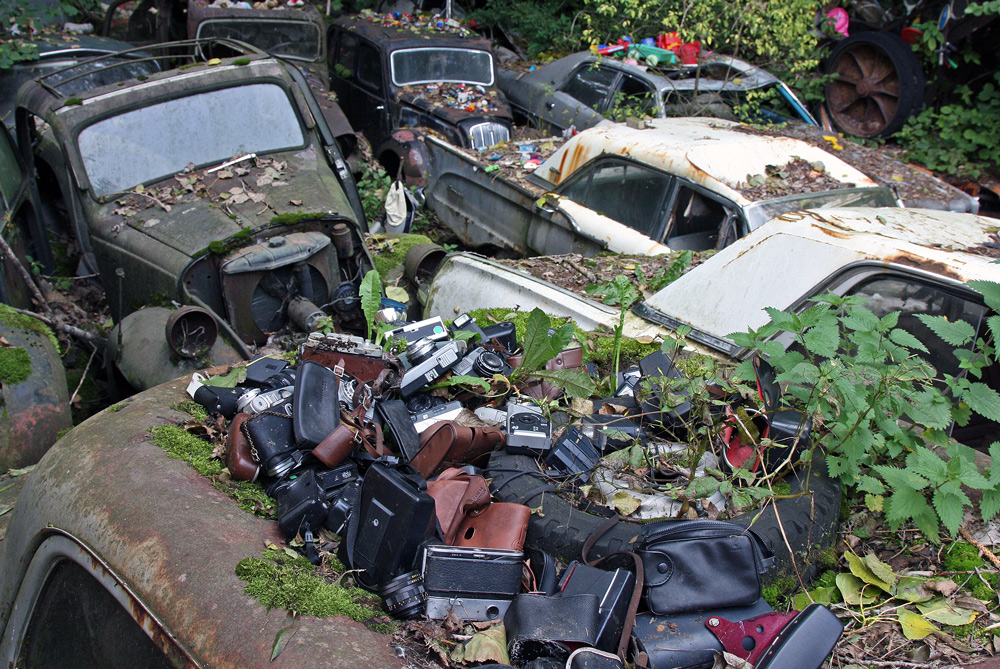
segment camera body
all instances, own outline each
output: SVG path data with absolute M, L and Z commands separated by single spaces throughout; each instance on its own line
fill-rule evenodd
M 564 597 L 583 593 L 595 593 L 599 598 L 597 641 L 594 645 L 601 650 L 610 652 L 616 650 L 623 631 L 635 581 L 635 575 L 629 571 L 621 568 L 611 571 L 589 566 L 578 561 L 573 561 L 567 567 L 559 583 L 559 590 Z
M 293 395 L 293 386 L 285 386 L 271 390 L 263 390 L 255 388 L 251 388 L 241 395 L 236 405 L 238 413 L 256 414 L 287 403 L 290 409 L 290 402 Z
M 506 427 L 507 432 L 506 447 L 507 452 L 511 453 L 533 455 L 541 455 L 549 451 L 552 446 L 551 429 L 551 423 L 544 415 L 541 408 L 532 404 L 524 404 L 508 402 L 507 406 Z
M 412 420 L 413 426 L 417 433 L 421 433 L 437 422 L 445 420 L 451 420 L 455 418 L 462 412 L 464 408 L 461 402 L 455 401 L 450 401 L 423 412 L 413 415 Z
M 424 320 L 408 323 L 389 331 L 386 336 L 396 339 L 403 339 L 409 344 L 425 338 L 440 341 L 448 338 L 448 330 L 445 326 L 443 320 L 439 317 L 433 317 Z
M 461 341 L 449 341 L 440 345 L 431 339 L 424 338 L 410 344 L 407 349 L 407 360 L 410 366 L 403 375 L 400 385 L 400 391 L 403 398 L 407 398 L 438 378 L 457 364 L 466 350 L 466 343 Z
M 544 456 L 545 462 L 561 474 L 570 476 L 584 484 L 589 480 L 591 472 L 596 465 L 600 458 L 600 453 L 593 443 L 580 429 L 571 426 L 566 430 L 553 447 Z
M 502 618 L 514 597 L 520 592 L 523 555 L 522 551 L 459 546 L 430 545 L 424 548 L 422 569 L 427 597 L 425 616 L 434 619 L 442 619 L 453 613 L 462 620 L 475 621 L 496 620 Z
M 474 376 L 491 380 L 496 373 L 509 377 L 513 369 L 501 356 L 483 347 L 477 347 L 463 357 L 452 369 L 452 375 Z
M 296 445 L 291 414 L 291 402 L 286 402 L 279 411 L 266 411 L 253 416 L 244 422 L 239 428 L 249 444 L 252 456 L 261 466 L 267 476 L 280 478 L 299 465 L 305 457 L 306 452 L 299 449 Z

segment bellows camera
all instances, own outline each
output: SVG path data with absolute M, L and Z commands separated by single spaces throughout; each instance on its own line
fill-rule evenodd
M 522 404 L 509 402 L 507 406 L 507 431 L 506 450 L 510 453 L 533 455 L 541 455 L 550 449 L 552 444 L 551 435 L 551 422 L 544 416 L 541 408 L 532 404 Z

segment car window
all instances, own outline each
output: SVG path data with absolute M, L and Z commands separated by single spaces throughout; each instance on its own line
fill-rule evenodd
M 663 215 L 663 204 L 669 192 L 672 177 L 656 170 L 638 164 L 617 160 L 607 160 L 596 164 L 562 190 L 560 194 L 592 210 L 655 239 L 662 229 Z
M 656 91 L 642 79 L 624 73 L 610 101 L 610 107 L 615 113 L 611 114 L 615 118 L 633 116 L 641 117 L 655 114 Z
M 0 131 L 0 193 L 2 197 L 3 208 L 6 210 L 10 206 L 22 185 L 24 180 L 20 165 L 13 145 L 6 133 Z
M 435 47 L 425 48 L 403 49 L 392 52 L 390 60 L 392 83 L 397 86 L 426 83 L 449 82 L 473 84 L 492 86 L 494 77 L 492 56 L 488 51 L 469 49 L 459 49 Z
M 355 70 L 356 59 L 359 40 L 355 35 L 345 32 L 340 34 L 339 46 L 336 60 L 334 66 L 334 72 L 339 76 L 346 78 L 352 77 Z
M 977 329 L 977 337 L 984 324 L 987 311 L 985 307 L 962 297 L 944 288 L 914 278 L 897 276 L 873 279 L 854 286 L 848 293 L 866 298 L 866 306 L 880 318 L 893 311 L 901 311 L 897 327 L 907 331 L 916 336 L 930 351 L 924 357 L 936 367 L 939 374 L 959 375 L 960 370 L 958 362 L 953 353 L 954 348 L 937 336 L 917 318 L 917 313 L 945 317 L 950 321 L 964 320 Z
M 724 223 L 736 216 L 734 210 L 721 202 L 685 184 L 680 184 L 673 203 L 670 227 L 664 243 L 674 249 L 686 249 L 698 251 L 716 248 L 720 231 Z M 727 237 L 727 244 L 734 240 Z
M 34 607 L 18 657 L 17 666 L 30 667 L 82 667 L 123 668 L 140 667 L 156 668 L 173 666 L 144 631 L 101 584 L 76 563 L 69 560 L 61 560 L 50 572 Z
M 374 90 L 381 90 L 383 81 L 382 70 L 382 62 L 379 52 L 372 46 L 362 42 L 359 47 L 358 70 L 357 78 L 361 83 Z
M 247 42 L 274 55 L 315 62 L 321 55 L 321 38 L 318 26 L 313 22 L 284 20 L 271 20 L 256 18 L 251 20 L 231 17 L 223 19 L 212 19 L 202 22 L 198 27 L 197 38 L 229 38 Z
M 593 64 L 586 64 L 575 72 L 563 88 L 566 93 L 583 104 L 596 110 L 601 108 L 603 102 L 608 98 L 613 84 L 618 75 L 619 71 Z
M 305 145 L 305 137 L 292 102 L 283 88 L 274 84 L 252 84 L 206 92 L 168 100 L 103 119 L 85 128 L 79 135 L 78 144 L 83 164 L 95 195 L 106 195 L 177 173 L 191 162 L 197 166 L 218 162 L 249 153 L 261 154 Z

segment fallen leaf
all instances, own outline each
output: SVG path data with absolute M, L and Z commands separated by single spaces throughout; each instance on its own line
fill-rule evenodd
M 874 603 L 877 599 L 877 595 L 871 594 L 873 589 L 869 588 L 867 594 L 865 591 L 867 584 L 859 578 L 851 574 L 841 573 L 836 575 L 836 584 L 846 604 L 853 606 L 866 605 Z
M 457 662 L 493 662 L 501 664 L 509 664 L 510 660 L 507 650 L 506 630 L 503 624 L 498 624 L 486 630 L 478 632 L 465 644 L 457 646 L 452 653 L 450 659 Z
M 850 552 L 846 552 L 845 557 L 848 561 L 851 573 L 864 582 L 877 587 L 887 593 L 892 593 L 892 587 L 895 581 L 895 575 L 891 573 L 891 569 L 883 563 L 884 567 L 892 575 L 893 583 L 889 583 L 874 573 L 868 565 L 865 560 Z
M 873 553 L 867 553 L 864 558 L 864 563 L 872 573 L 879 579 L 892 587 L 896 585 L 898 578 L 889 565 L 882 561 Z
M 641 501 L 624 491 L 619 491 L 614 494 L 610 501 L 612 506 L 623 516 L 628 516 L 635 512 L 641 505 Z
M 907 639 L 914 640 L 922 639 L 934 632 L 940 631 L 936 626 L 920 615 L 907 609 L 899 609 L 897 612 L 897 618 L 904 635 Z
M 947 597 L 952 595 L 959 587 L 952 579 L 935 579 L 933 580 L 928 580 L 925 586 L 928 590 L 938 592 Z
M 976 617 L 976 612 L 961 608 L 942 598 L 939 598 L 923 604 L 916 604 L 917 608 L 923 615 L 926 619 L 946 625 L 956 626 L 970 624 Z
M 256 186 L 259 188 L 266 186 L 270 184 L 274 181 L 274 177 L 265 174 L 259 177 L 256 182 Z
M 232 196 L 231 201 L 235 204 L 240 204 L 245 202 L 250 199 L 248 195 L 241 192 Z
M 295 206 L 301 206 L 303 202 L 304 201 L 300 200 L 292 199 L 293 200 L 289 200 L 289 203 Z
M 291 638 L 297 630 L 299 620 L 295 619 L 276 634 L 272 647 L 272 651 L 270 660 L 273 662 L 284 649 Z
M 228 169 L 222 169 L 216 172 L 216 176 L 220 179 L 228 179 L 233 178 L 234 175 L 232 171 Z
M 35 469 L 36 465 L 32 465 L 27 467 L 18 469 L 12 469 L 8 470 L 7 474 L 12 477 L 17 477 L 25 475 L 31 473 Z
M 913 603 L 924 602 L 934 598 L 934 594 L 925 588 L 928 579 L 924 577 L 908 576 L 903 576 L 898 579 L 894 596 L 896 598 Z
M 220 58 L 213 58 L 206 61 L 207 66 L 208 65 L 218 65 L 222 62 Z
M 153 218 L 152 218 L 142 223 L 143 227 L 148 228 L 152 227 L 156 225 L 160 222 L 159 219 Z

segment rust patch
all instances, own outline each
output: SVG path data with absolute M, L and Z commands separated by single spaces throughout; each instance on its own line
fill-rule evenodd
M 885 259 L 886 261 L 950 277 L 962 281 L 962 277 L 957 274 L 948 266 L 939 262 L 932 261 L 922 258 L 916 258 L 908 254 L 902 253 Z
M 577 170 L 588 159 L 588 153 L 585 146 L 581 143 L 577 143 L 564 152 L 560 162 L 560 167 L 559 179 L 556 183 L 560 183 Z
M 853 236 L 845 231 L 833 229 L 827 227 L 821 226 L 815 226 L 817 230 L 831 237 L 838 239 L 847 239 Z

